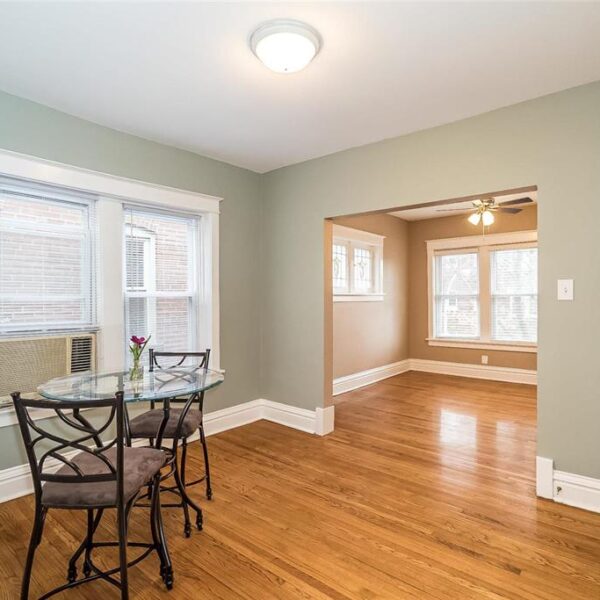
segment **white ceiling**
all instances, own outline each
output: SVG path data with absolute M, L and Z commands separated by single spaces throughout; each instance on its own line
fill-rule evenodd
M 409 208 L 387 213 L 407 221 L 418 221 L 427 219 L 438 218 L 467 214 L 473 211 L 473 205 L 471 200 L 446 204 L 437 204 L 422 206 L 418 208 Z M 525 208 L 532 205 L 537 202 L 537 191 L 530 191 L 512 194 L 496 195 L 494 198 L 497 204 L 508 201 L 526 197 L 530 198 L 535 202 L 519 206 L 515 206 L 512 208 Z M 486 194 L 486 198 L 493 197 Z
M 600 3 L 548 2 L 395 3 L 373 2 L 252 3 L 82 2 L 0 2 L 0 89 L 116 129 L 207 155 L 260 172 L 459 119 L 563 89 L 600 79 Z M 320 30 L 324 48 L 307 70 L 291 75 L 278 75 L 267 70 L 249 51 L 248 35 L 264 20 L 283 17 L 304 20 Z

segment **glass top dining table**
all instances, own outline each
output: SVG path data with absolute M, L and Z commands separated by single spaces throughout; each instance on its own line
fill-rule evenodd
M 221 384 L 225 380 L 222 372 L 201 368 L 172 367 L 163 369 L 157 367 L 152 371 L 145 367 L 139 376 L 132 379 L 130 371 L 102 372 L 87 371 L 53 379 L 39 386 L 38 393 L 47 399 L 63 401 L 101 400 L 115 397 L 116 392 L 123 392 L 125 403 L 154 400 L 163 400 L 176 397 L 187 396 L 211 389 Z

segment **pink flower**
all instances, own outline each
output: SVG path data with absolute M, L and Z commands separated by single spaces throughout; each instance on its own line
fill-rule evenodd
M 132 335 L 130 339 L 131 342 L 136 345 L 140 346 L 144 344 L 146 340 L 146 338 L 144 337 L 140 337 L 133 335 Z

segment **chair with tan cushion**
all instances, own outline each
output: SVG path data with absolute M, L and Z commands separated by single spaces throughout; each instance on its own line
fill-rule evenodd
M 167 459 L 165 452 L 154 448 L 130 448 L 125 443 L 125 418 L 123 394 L 119 391 L 115 398 L 90 401 L 64 401 L 29 398 L 23 398 L 17 391 L 12 396 L 33 479 L 35 498 L 35 518 L 22 582 L 21 599 L 27 600 L 35 552 L 41 541 L 46 515 L 50 509 L 78 509 L 87 511 L 87 534 L 69 561 L 67 583 L 45 594 L 43 598 L 97 579 L 107 580 L 120 589 L 121 599 L 129 599 L 127 566 L 156 551 L 161 565 L 160 574 L 168 590 L 173 585 L 173 572 L 163 532 L 160 511 L 160 471 Z M 140 493 L 147 486 L 151 487 L 150 527 L 152 543 L 128 543 L 127 523 L 130 511 Z M 118 540 L 113 542 L 98 542 L 93 539 L 105 509 L 117 509 Z M 119 547 L 119 566 L 108 570 L 99 569 L 92 556 L 94 550 L 106 546 Z M 41 408 L 55 410 L 56 419 L 34 420 L 30 411 Z M 93 426 L 81 413 L 81 409 L 97 408 Z M 128 547 L 143 550 L 141 555 L 128 563 Z M 83 577 L 77 579 L 77 563 L 83 554 Z M 116 428 L 116 438 L 103 441 L 108 433 Z M 59 426 L 53 425 L 60 419 Z
M 203 522 L 202 512 L 200 508 L 189 496 L 186 488 L 204 481 L 206 485 L 206 496 L 208 500 L 212 499 L 212 493 L 208 453 L 203 424 L 203 411 L 204 391 L 190 397 L 169 399 L 170 407 L 177 403 L 183 404 L 183 408 L 170 408 L 168 421 L 161 438 L 173 440 L 173 461 L 175 485 L 169 487 L 163 486 L 162 491 L 178 494 L 181 501 L 176 504 L 167 504 L 163 506 L 175 506 L 183 508 L 185 524 L 184 533 L 187 538 L 191 535 L 191 525 L 189 515 L 189 506 L 196 512 L 196 526 L 201 531 Z M 208 369 L 210 349 L 200 352 L 161 352 L 149 349 L 150 370 L 186 368 L 197 369 Z M 155 401 L 151 401 L 150 410 L 130 419 L 129 425 L 131 438 L 157 439 L 164 413 L 163 407 L 155 408 Z M 204 467 L 204 474 L 192 481 L 187 480 L 186 466 L 188 438 L 198 432 L 203 451 Z M 181 445 L 181 456 L 179 456 L 179 441 Z

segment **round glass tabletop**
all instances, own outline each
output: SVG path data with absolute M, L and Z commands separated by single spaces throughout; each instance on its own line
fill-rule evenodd
M 200 368 L 189 368 L 177 367 L 165 369 L 155 368 L 152 372 L 145 368 L 139 376 L 132 379 L 129 371 L 105 373 L 89 371 L 53 379 L 38 387 L 39 394 L 49 399 L 67 401 L 95 400 L 113 398 L 118 391 L 123 391 L 125 403 L 149 400 L 158 400 L 180 396 L 187 396 L 216 387 L 224 381 L 224 373 Z

